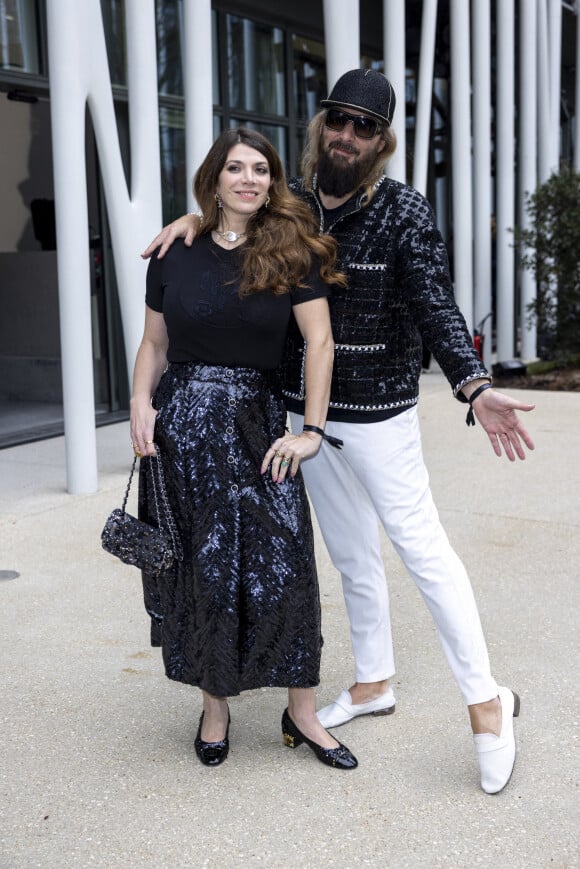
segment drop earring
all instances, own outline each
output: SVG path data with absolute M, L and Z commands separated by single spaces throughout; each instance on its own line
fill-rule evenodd
M 217 204 L 218 209 L 222 209 L 223 207 L 223 201 L 221 196 L 219 192 L 216 192 L 215 196 L 215 200 Z
M 271 200 L 269 195 L 267 195 L 264 205 L 265 208 L 268 208 Z

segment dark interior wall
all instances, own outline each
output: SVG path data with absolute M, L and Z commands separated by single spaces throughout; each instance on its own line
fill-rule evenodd
M 3 150 L 0 165 L 0 200 L 2 204 L 0 223 L 0 383 L 0 400 L 60 401 L 61 389 L 58 287 L 54 208 L 54 196 L 49 102 L 41 98 L 34 102 L 11 101 L 0 92 L 0 128 L 3 132 Z M 94 237 L 99 226 L 96 154 L 90 124 L 88 123 L 84 140 L 89 144 L 86 151 L 89 218 L 86 237 Z M 95 294 L 96 251 L 91 250 L 92 293 Z
M 31 102 L 21 102 L 8 99 L 6 93 L 0 93 L 0 128 L 2 132 L 2 162 L 0 168 L 0 196 L 2 203 L 0 218 L 0 252 L 33 251 L 43 249 L 41 241 L 35 232 L 41 230 L 40 226 L 34 226 L 32 211 L 35 202 L 52 202 L 54 198 L 52 163 L 50 143 L 50 107 L 47 100 L 42 99 Z

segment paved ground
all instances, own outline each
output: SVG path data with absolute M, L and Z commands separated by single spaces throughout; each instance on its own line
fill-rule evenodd
M 204 769 L 193 755 L 193 740 L 200 711 L 199 693 L 164 679 L 157 649 L 150 649 L 137 572 L 102 552 L 98 536 L 107 514 L 121 500 L 131 459 L 126 424 L 99 429 L 100 491 L 94 496 L 71 496 L 64 493 L 64 444 L 61 438 L 0 451 L 0 569 L 18 571 L 18 579 L 0 581 L 0 722 L 0 868 L 5 869 L 112 867 L 232 867 L 313 867 L 495 867 L 579 867 L 577 790 L 578 768 L 573 751 L 577 720 L 578 642 L 575 632 L 580 556 L 580 394 L 519 392 L 538 406 L 528 423 L 538 447 L 526 462 L 513 465 L 494 456 L 481 429 L 466 429 L 463 408 L 452 400 L 440 374 L 423 377 L 421 412 L 425 451 L 442 520 L 470 572 L 480 606 L 496 677 L 522 693 L 522 712 L 517 724 L 519 755 L 512 781 L 504 793 L 490 798 L 480 790 L 466 714 L 439 647 L 430 617 L 386 540 L 383 553 L 389 569 L 398 666 L 395 716 L 351 722 L 338 732 L 361 761 L 355 772 L 326 769 L 304 746 L 292 753 L 280 741 L 280 719 L 286 692 L 272 689 L 250 692 L 232 701 L 231 755 L 221 768 Z M 352 662 L 344 609 L 335 572 L 318 537 L 325 643 L 319 703 L 327 703 L 352 677 Z

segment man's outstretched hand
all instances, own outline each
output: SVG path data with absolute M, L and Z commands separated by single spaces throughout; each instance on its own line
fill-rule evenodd
M 534 449 L 533 441 L 518 415 L 516 411 L 528 412 L 534 409 L 535 405 L 518 401 L 505 394 L 492 389 L 487 389 L 478 396 L 473 403 L 473 410 L 477 419 L 486 432 L 496 456 L 502 457 L 502 450 L 509 460 L 513 462 L 517 456 L 520 460 L 524 460 L 526 456 L 522 443 L 530 450 Z
M 162 259 L 174 242 L 179 238 L 183 238 L 186 246 L 191 246 L 200 229 L 201 221 L 199 215 L 187 214 L 175 220 L 171 223 L 164 227 L 161 231 L 141 254 L 142 258 L 146 259 L 150 258 L 157 248 L 160 248 L 157 258 Z

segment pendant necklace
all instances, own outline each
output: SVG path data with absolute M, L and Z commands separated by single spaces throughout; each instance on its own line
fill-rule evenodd
M 231 243 L 235 242 L 246 235 L 246 232 L 236 233 L 232 230 L 222 231 L 215 229 L 214 231 L 221 237 L 225 240 Z

